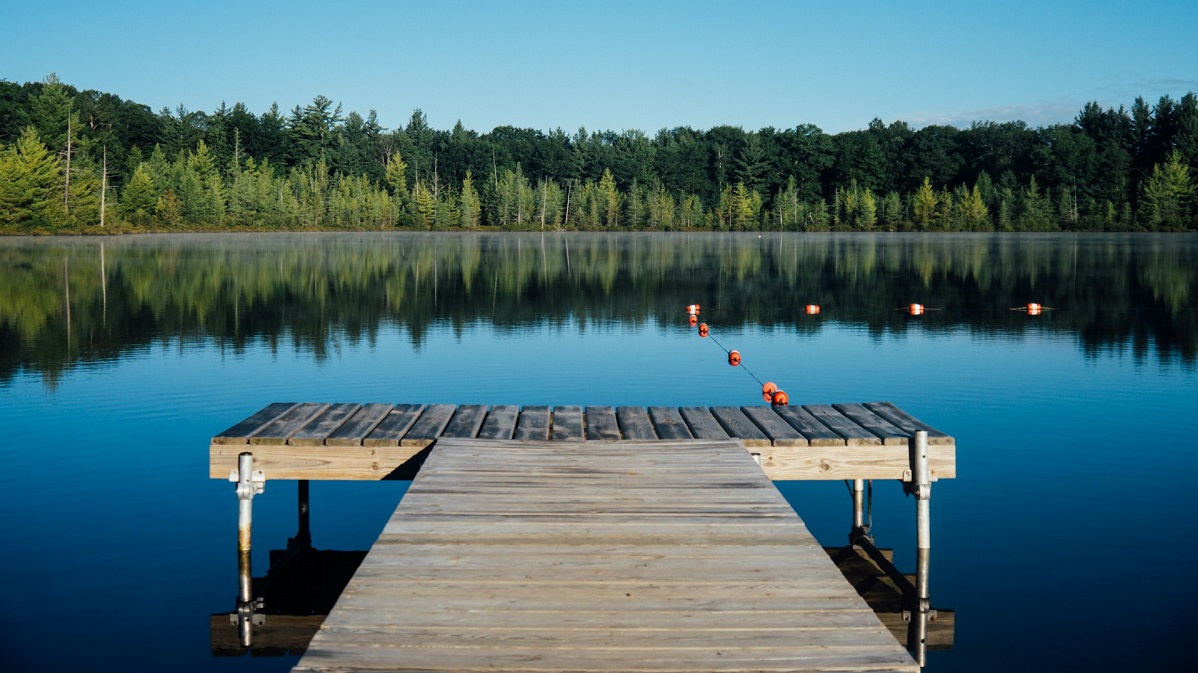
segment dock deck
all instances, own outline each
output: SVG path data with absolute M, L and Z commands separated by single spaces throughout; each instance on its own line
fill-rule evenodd
M 274 403 L 213 438 L 210 448 L 210 477 L 224 479 L 237 468 L 240 453 L 252 451 L 255 465 L 267 479 L 302 480 L 411 478 L 412 465 L 435 441 L 447 438 L 507 439 L 562 442 L 589 441 L 709 440 L 738 439 L 758 457 L 767 477 L 777 480 L 909 479 L 908 441 L 917 430 L 927 431 L 932 479 L 956 477 L 955 440 L 886 401 L 827 405 L 718 407 L 548 406 L 420 404 Z
M 919 671 L 918 666 L 843 577 L 739 440 L 556 442 L 550 440 L 460 439 L 442 435 L 380 536 L 294 670 L 317 672 L 382 671 Z

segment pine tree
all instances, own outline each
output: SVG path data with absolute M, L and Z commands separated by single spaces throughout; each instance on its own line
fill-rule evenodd
M 0 222 L 31 227 L 56 227 L 63 223 L 65 214 L 59 192 L 61 188 L 62 170 L 60 162 L 50 153 L 40 139 L 37 131 L 32 127 L 27 127 L 14 145 L 0 152 Z
M 1189 174 L 1189 166 L 1182 162 L 1180 153 L 1174 149 L 1165 163 L 1156 165 L 1142 188 L 1143 194 L 1141 202 L 1141 220 L 1151 228 L 1184 229 L 1188 224 L 1191 228 L 1198 226 L 1190 210 L 1190 206 L 1195 194 L 1195 185 Z
M 460 226 L 469 229 L 478 227 L 481 222 L 481 205 L 478 194 L 473 185 L 472 172 L 468 170 L 463 181 L 459 201 Z

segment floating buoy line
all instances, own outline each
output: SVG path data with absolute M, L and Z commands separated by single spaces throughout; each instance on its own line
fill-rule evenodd
M 755 374 L 743 365 L 742 356 L 739 350 L 727 348 L 712 335 L 709 326 L 706 322 L 698 322 L 702 307 L 698 304 L 692 304 L 685 307 L 689 327 L 697 328 L 698 337 L 708 338 L 720 348 L 726 352 L 729 365 L 743 370 L 761 385 L 763 400 L 775 406 L 787 406 L 789 401 L 788 394 L 771 381 L 764 382 Z M 929 311 L 937 311 L 942 309 L 928 307 L 919 303 L 911 303 L 907 306 L 894 309 L 905 312 L 912 316 L 919 316 Z M 1020 307 L 1014 307 L 1009 310 L 1025 312 L 1031 316 L 1041 315 L 1043 311 L 1055 309 L 1032 302 Z M 817 304 L 806 304 L 803 310 L 806 315 L 821 315 L 821 307 Z

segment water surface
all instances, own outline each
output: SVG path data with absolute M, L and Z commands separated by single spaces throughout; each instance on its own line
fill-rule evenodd
M 637 235 L 287 234 L 0 240 L 0 503 L 0 633 L 12 670 L 73 670 L 89 667 L 185 671 L 288 670 L 296 656 L 213 658 L 209 645 L 209 615 L 232 610 L 236 592 L 236 505 L 231 484 L 207 478 L 207 438 L 274 400 L 511 404 L 746 405 L 760 403 L 758 378 L 777 381 L 797 404 L 889 400 L 958 438 L 958 478 L 933 486 L 933 604 L 957 611 L 955 648 L 931 654 L 929 671 L 1162 669 L 1182 656 L 1198 591 L 1187 577 L 1198 547 L 1188 522 L 1198 400 L 1198 237 L 1181 235 Z M 312 484 L 312 542 L 321 549 L 366 549 L 402 495 L 405 482 L 337 483 Z M 850 522 L 850 502 L 843 483 L 780 483 L 780 487 L 824 544 L 842 545 Z M 875 488 L 874 533 L 905 570 L 914 569 L 914 505 L 894 483 Z M 255 570 L 295 532 L 295 484 L 273 481 L 255 501 Z M 686 324 L 683 306 L 699 302 L 715 339 L 699 339 Z M 729 368 L 721 344 L 744 354 L 744 367 Z M 917 318 L 900 309 L 914 301 L 930 309 Z M 1030 301 L 1050 308 L 1036 317 L 1019 310 Z M 809 302 L 822 305 L 818 317 L 802 312 Z

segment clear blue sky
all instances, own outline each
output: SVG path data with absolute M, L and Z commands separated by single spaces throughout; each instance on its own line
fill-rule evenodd
M 373 108 L 386 128 L 402 126 L 418 106 L 434 128 L 448 129 L 457 121 L 482 133 L 504 124 L 542 129 L 656 130 L 686 125 L 702 130 L 723 123 L 753 129 L 814 124 L 831 133 L 863 128 L 874 118 L 920 125 L 1021 119 L 1034 126 L 1071 121 L 1087 100 L 1111 107 L 1198 91 L 1198 0 L 1115 2 L 1099 0 L 953 2 L 657 1 L 339 1 L 82 2 L 73 0 L 4 0 L 0 10 L 0 78 L 19 83 L 41 80 L 52 71 L 71 85 L 113 93 L 150 106 L 212 111 L 221 103 L 243 102 L 257 115 L 276 101 L 285 112 L 321 94 L 364 116 Z

